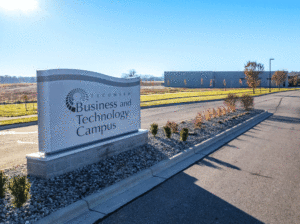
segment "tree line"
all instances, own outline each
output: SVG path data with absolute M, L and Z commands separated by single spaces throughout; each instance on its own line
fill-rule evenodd
M 18 76 L 20 77 L 4 75 L 6 76 L 0 76 L 0 84 L 20 83 L 35 83 L 37 79 L 35 78 L 37 77 L 26 77 Z M 142 80 L 143 81 L 164 81 L 164 77 L 163 75 L 160 77 L 156 77 L 152 75 L 144 75 L 136 74 L 136 71 L 133 69 L 126 74 L 124 72 L 121 77 L 124 78 L 136 77 L 140 77 Z
M 122 78 L 134 78 L 138 77 L 143 81 L 164 81 L 164 75 L 163 75 L 160 77 L 156 77 L 152 75 L 145 75 L 137 74 L 137 72 L 133 69 L 132 69 L 127 73 L 123 73 L 121 77 Z
M 19 83 L 35 83 L 36 81 L 36 77 L 24 77 L 20 76 L 16 77 L 17 76 L 10 76 L 6 75 L 4 76 L 0 76 L 0 83 L 2 84 Z

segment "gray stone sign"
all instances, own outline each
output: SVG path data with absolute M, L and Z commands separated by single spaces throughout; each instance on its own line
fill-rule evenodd
M 141 130 L 140 107 L 140 78 L 135 78 L 129 79 L 117 78 L 93 72 L 69 69 L 37 70 L 38 114 L 38 126 L 39 152 L 27 155 L 27 164 L 28 174 L 45 178 L 50 178 L 79 168 L 86 165 L 94 163 L 109 156 L 125 151 L 137 146 L 140 146 L 146 143 L 148 139 L 148 130 Z

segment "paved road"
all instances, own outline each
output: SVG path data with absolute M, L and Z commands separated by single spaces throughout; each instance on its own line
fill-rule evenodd
M 285 223 L 300 223 L 300 140 L 300 91 L 290 93 L 279 93 L 275 95 L 263 97 L 256 100 L 256 108 L 265 109 L 275 114 L 198 162 L 131 202 L 97 223 L 105 224 L 122 223 L 173 223 L 276 223 L 280 224 Z M 143 118 L 146 123 L 155 117 L 151 110 L 145 110 Z M 207 105 L 213 106 L 218 103 L 210 103 L 200 106 L 208 107 Z M 197 105 L 185 106 L 191 110 Z M 186 114 L 190 112 L 180 113 L 180 115 Z

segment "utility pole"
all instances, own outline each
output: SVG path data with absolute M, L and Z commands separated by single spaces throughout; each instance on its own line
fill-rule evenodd
M 270 90 L 271 86 L 271 60 L 275 60 L 272 58 L 270 58 L 269 61 L 269 67 L 270 71 L 269 76 L 269 92 L 271 92 L 271 88 Z

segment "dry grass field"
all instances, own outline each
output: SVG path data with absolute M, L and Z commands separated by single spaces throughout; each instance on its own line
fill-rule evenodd
M 23 102 L 25 101 L 21 98 L 25 95 L 29 96 L 28 97 L 28 101 L 37 101 L 37 83 L 18 83 L 14 84 L 0 84 L 0 103 L 9 103 Z M 157 89 L 166 89 L 163 85 L 164 81 L 156 81 L 152 82 L 146 81 L 142 83 L 141 93 L 143 96 L 143 93 L 148 94 L 152 92 Z
M 37 83 L 18 83 L 16 84 L 0 84 L 0 104 L 4 103 L 11 103 L 26 102 L 21 98 L 25 95 L 29 96 L 28 97 L 28 102 L 37 102 Z M 224 91 L 224 88 L 216 88 L 212 89 L 208 88 L 200 88 L 202 89 L 197 88 L 193 89 L 187 88 L 180 88 L 166 87 L 163 85 L 165 81 L 143 81 L 141 84 L 141 95 L 160 94 L 169 93 L 188 92 L 211 91 L 211 90 L 218 91 Z M 226 91 L 234 90 L 235 88 L 226 88 Z
M 35 83 L 18 83 L 14 84 L 0 84 L 0 103 L 6 102 L 7 103 L 24 102 L 24 99 L 23 101 L 22 96 L 27 95 L 28 97 L 28 101 L 36 101 L 37 99 L 37 84 Z
M 21 98 L 25 95 L 29 96 L 28 97 L 28 101 L 32 101 L 36 102 L 37 100 L 37 84 L 35 83 L 18 83 L 14 84 L 0 84 L 0 103 L 11 103 L 23 102 L 25 101 Z M 170 93 L 180 92 L 184 91 L 187 92 L 191 91 L 195 91 L 195 89 L 175 88 L 168 88 L 163 86 L 164 81 L 156 81 L 152 82 L 148 81 L 145 81 L 141 83 L 141 95 L 157 94 Z M 196 90 L 199 91 L 199 89 Z

